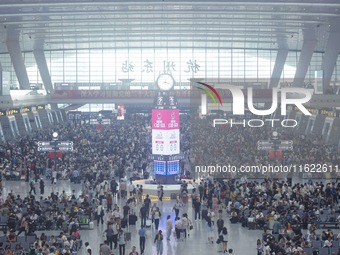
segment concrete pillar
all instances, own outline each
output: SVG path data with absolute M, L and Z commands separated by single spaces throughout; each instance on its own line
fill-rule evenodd
M 304 40 L 297 67 L 294 79 L 293 84 L 300 87 L 300 86 L 304 84 L 305 77 L 307 73 L 310 62 L 314 52 L 314 50 L 317 44 L 317 41 L 315 37 L 315 30 L 313 29 L 308 29 L 304 31 Z
M 340 52 L 340 25 L 339 27 L 340 22 L 340 18 L 338 17 L 333 19 L 332 19 L 330 23 L 330 31 L 328 40 L 326 45 L 325 52 L 323 59 L 322 67 L 323 73 L 323 92 L 326 93 L 330 90 L 330 83 L 331 79 L 337 60 L 338 56 Z
M 2 66 L 0 61 L 0 96 L 3 96 L 3 76 L 2 78 L 3 71 Z
M 38 49 L 34 49 L 33 53 L 37 64 L 38 69 L 44 85 L 45 87 L 45 89 L 48 94 L 52 92 L 53 90 L 52 82 L 50 76 L 46 60 L 45 55 L 43 50 Z
M 279 83 L 280 79 L 284 66 L 288 53 L 288 49 L 279 49 L 277 54 L 275 63 L 271 77 L 269 85 L 269 88 L 277 87 Z
M 34 49 L 33 52 L 37 65 L 40 75 L 44 84 L 45 89 L 47 93 L 48 94 L 52 93 L 54 90 L 51 79 L 47 64 L 44 52 L 42 49 Z M 56 109 L 58 108 L 57 104 L 50 104 L 52 109 Z
M 19 83 L 20 89 L 30 89 L 30 84 L 26 68 L 24 63 L 24 59 L 22 54 L 21 51 L 19 40 L 19 32 L 13 29 L 8 28 L 7 33 L 7 38 L 6 43 L 8 51 L 10 55 L 17 78 Z

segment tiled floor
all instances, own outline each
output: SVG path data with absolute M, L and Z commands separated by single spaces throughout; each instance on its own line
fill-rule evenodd
M 193 229 L 186 241 L 182 242 L 175 241 L 173 235 L 170 241 L 163 240 L 163 255 L 175 255 L 196 254 L 194 255 L 218 254 L 219 247 L 216 243 L 212 244 L 207 241 L 207 231 L 205 221 L 193 221 Z M 245 255 L 256 254 L 256 240 L 261 237 L 262 230 L 250 230 L 242 228 L 240 224 L 230 224 L 228 218 L 224 217 L 229 233 L 229 238 L 228 247 L 234 250 L 234 255 Z M 83 242 L 89 242 L 94 252 L 93 254 L 98 255 L 99 246 L 104 240 L 103 236 L 104 226 L 97 227 L 95 223 L 95 228 L 92 230 L 81 230 L 81 233 Z M 73 189 L 79 194 L 81 190 L 81 185 L 71 185 L 69 181 L 61 181 L 57 184 L 52 186 L 46 181 L 45 195 L 50 193 L 52 189 L 61 193 L 64 189 L 69 195 Z M 5 181 L 3 192 L 5 196 L 12 189 L 15 194 L 26 195 L 29 189 L 28 183 L 21 181 Z M 155 246 L 153 242 L 156 233 L 153 227 L 147 230 L 148 237 L 146 242 L 145 255 L 150 255 L 157 254 Z M 160 224 L 160 229 L 164 230 L 163 232 L 165 235 L 165 222 L 166 216 L 170 214 L 174 219 L 174 213 L 171 212 L 174 201 L 165 201 L 161 207 L 162 216 L 162 220 Z M 133 245 L 137 247 L 139 253 L 139 240 L 137 232 L 140 221 L 134 226 L 130 226 L 129 230 L 132 234 L 132 240 L 126 246 L 126 250 L 125 254 L 129 254 Z M 189 218 L 194 219 L 190 204 L 187 209 Z M 45 233 L 49 232 L 50 235 L 58 233 L 58 231 L 45 231 Z M 77 254 L 86 254 L 83 249 Z M 118 249 L 113 251 L 115 255 L 119 254 Z M 217 234 L 215 230 L 215 241 L 217 238 Z M 119 205 L 123 201 L 118 201 Z

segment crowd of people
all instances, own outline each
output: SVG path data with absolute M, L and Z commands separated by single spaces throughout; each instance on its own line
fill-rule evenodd
M 324 144 L 319 137 L 309 137 L 293 132 L 292 128 L 273 128 L 269 125 L 258 128 L 249 127 L 241 125 L 235 125 L 231 127 L 230 124 L 212 126 L 213 118 L 217 118 L 220 116 L 212 116 L 205 119 L 195 118 L 191 118 L 188 124 L 188 132 L 190 135 L 190 161 L 193 171 L 195 166 L 235 166 L 238 170 L 240 166 L 273 165 L 280 165 L 284 166 L 292 164 L 297 166 L 307 164 L 324 165 L 322 164 L 333 166 L 333 171 L 328 170 L 333 178 L 337 178 L 337 171 L 334 170 L 340 163 L 339 149 L 338 146 Z M 270 157 L 268 150 L 262 150 L 258 148 L 258 142 L 272 140 L 273 136 L 273 131 L 278 131 L 278 135 L 277 140 L 288 141 L 292 141 L 293 150 L 284 150 L 280 151 L 279 156 Z M 303 173 L 315 178 L 325 178 L 326 172 L 313 171 L 294 169 L 298 171 L 287 173 L 287 177 L 302 177 Z M 263 173 L 254 171 L 246 173 L 248 178 L 258 178 L 260 174 L 264 178 L 273 178 L 273 173 L 277 179 L 284 177 L 278 173 L 269 172 Z M 237 172 L 224 172 L 219 175 L 215 173 L 215 177 L 241 178 L 245 173 L 243 173 Z
M 260 181 L 248 180 L 246 176 L 228 175 L 220 176 L 207 173 L 192 183 L 194 187 L 192 194 L 187 190 L 187 182 L 182 184 L 178 199 L 174 203 L 172 211 L 164 212 L 161 207 L 164 194 L 162 185 L 158 185 L 158 203 L 153 205 L 148 195 L 143 193 L 143 185 L 133 186 L 130 180 L 144 177 L 146 173 L 152 172 L 147 156 L 151 154 L 150 116 L 134 115 L 127 120 L 100 130 L 89 124 L 59 126 L 58 131 L 60 141 L 74 141 L 74 152 L 66 153 L 57 159 L 52 158 L 46 159 L 46 154 L 37 152 L 37 141 L 52 141 L 52 130 L 43 130 L 14 142 L 10 142 L 1 146 L 0 164 L 3 169 L 3 173 L 16 171 L 26 174 L 25 179 L 30 185 L 30 190 L 26 196 L 15 195 L 12 191 L 0 198 L 0 206 L 1 217 L 7 218 L 6 243 L 14 242 L 22 235 L 31 236 L 41 227 L 45 230 L 61 230 L 58 237 L 39 238 L 34 242 L 35 254 L 69 254 L 83 247 L 88 254 L 95 254 L 89 243 L 82 244 L 79 227 L 91 223 L 105 226 L 105 241 L 100 247 L 100 255 L 107 255 L 117 248 L 120 255 L 125 255 L 125 244 L 131 238 L 128 234 L 127 227 L 138 223 L 142 227 L 138 230 L 140 255 L 144 253 L 145 247 L 146 229 L 152 225 L 156 232 L 154 241 L 158 255 L 163 255 L 163 240 L 174 238 L 179 242 L 187 239 L 193 228 L 193 221 L 205 220 L 207 243 L 218 244 L 221 251 L 232 255 L 234 250 L 229 247 L 227 221 L 230 217 L 230 224 L 239 223 L 244 227 L 263 229 L 264 235 L 255 246 L 260 255 L 279 254 L 305 254 L 304 248 L 313 247 L 312 241 L 318 238 L 316 232 L 322 214 L 333 215 L 336 220 L 340 210 L 337 205 L 340 194 L 340 186 L 335 183 L 325 184 L 311 180 L 300 183 L 292 183 L 291 178 L 281 179 L 259 177 Z M 181 115 L 181 149 L 185 157 L 181 166 L 186 175 L 194 175 L 192 166 L 202 164 L 241 165 L 263 164 L 272 162 L 264 152 L 256 149 L 258 140 L 267 140 L 273 130 L 268 128 L 257 129 L 221 127 L 212 130 L 209 121 Z M 283 159 L 276 160 L 274 164 L 283 164 L 308 162 L 338 164 L 339 159 L 336 147 L 325 145 L 301 136 L 296 136 L 290 132 L 281 132 L 281 139 L 294 140 L 294 152 L 285 152 Z M 44 190 L 46 181 L 50 181 L 52 186 L 64 179 L 79 184 L 82 188 L 81 195 L 53 192 L 47 195 Z M 336 238 L 328 231 L 319 239 L 328 245 Z M 162 217 L 166 217 L 166 232 L 164 237 L 159 225 Z M 135 255 L 139 254 L 134 245 L 130 254 Z M 189 205 L 193 208 L 193 215 L 188 214 Z M 118 198 L 123 205 L 118 206 Z M 39 187 L 39 197 L 36 188 Z M 305 230 L 307 235 L 301 234 Z M 188 199 L 191 195 L 191 204 Z M 250 174 L 248 178 L 255 176 Z

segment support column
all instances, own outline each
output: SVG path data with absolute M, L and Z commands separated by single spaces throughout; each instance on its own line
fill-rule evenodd
M 336 18 L 330 21 L 330 32 L 326 47 L 322 65 L 323 75 L 323 93 L 329 93 L 331 88 L 330 84 L 332 75 L 334 71 L 334 67 L 335 67 L 340 50 L 340 28 L 339 24 L 340 22 L 340 18 Z
M 2 66 L 0 61 L 0 96 L 3 96 L 3 71 Z
M 314 29 L 308 29 L 304 31 L 304 40 L 298 63 L 296 70 L 293 83 L 294 85 L 299 87 L 303 86 L 310 62 L 314 52 L 314 50 L 317 44 L 317 41 L 315 37 L 315 33 Z
M 51 93 L 54 89 L 52 83 L 49 72 L 45 56 L 44 51 L 39 49 L 34 49 L 33 53 L 37 64 L 37 66 L 47 94 Z
M 17 78 L 19 83 L 20 89 L 26 89 L 30 90 L 30 84 L 26 68 L 24 63 L 24 59 L 21 50 L 19 42 L 19 32 L 12 29 L 8 29 L 7 32 L 7 38 L 6 42 L 7 48 L 9 52 Z
M 277 54 L 275 63 L 271 77 L 269 85 L 269 88 L 277 87 L 279 83 L 280 79 L 284 66 L 286 59 L 288 55 L 288 49 L 279 49 Z
M 42 80 L 47 94 L 51 94 L 54 90 L 51 79 L 47 64 L 46 58 L 44 52 L 44 41 L 39 39 L 34 41 L 34 46 L 33 55 L 34 55 L 40 75 Z M 57 104 L 53 104 L 51 103 L 50 105 L 52 110 L 54 110 L 58 109 L 58 105 Z

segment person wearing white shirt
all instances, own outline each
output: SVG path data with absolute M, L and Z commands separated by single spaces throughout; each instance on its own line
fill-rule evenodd
M 166 223 L 167 229 L 166 235 L 167 237 L 168 242 L 170 239 L 171 233 L 173 226 L 171 218 L 170 214 L 169 216 L 168 214 Z
M 96 213 L 97 221 L 97 226 L 99 226 L 99 222 L 101 222 L 102 226 L 104 222 L 104 218 L 103 218 L 105 214 L 104 208 L 101 204 L 99 205 L 98 205 Z
M 331 237 L 329 237 L 326 241 L 325 239 L 324 246 L 322 247 L 332 247 L 333 245 Z
M 263 249 L 264 254 L 263 252 L 263 254 L 266 255 L 270 255 L 271 250 L 269 245 L 267 244 L 266 243 Z
M 184 238 L 187 238 L 187 227 L 189 223 L 188 224 L 188 220 L 186 216 L 185 215 L 187 214 L 183 214 L 181 219 L 182 223 L 182 232 L 184 232 Z

